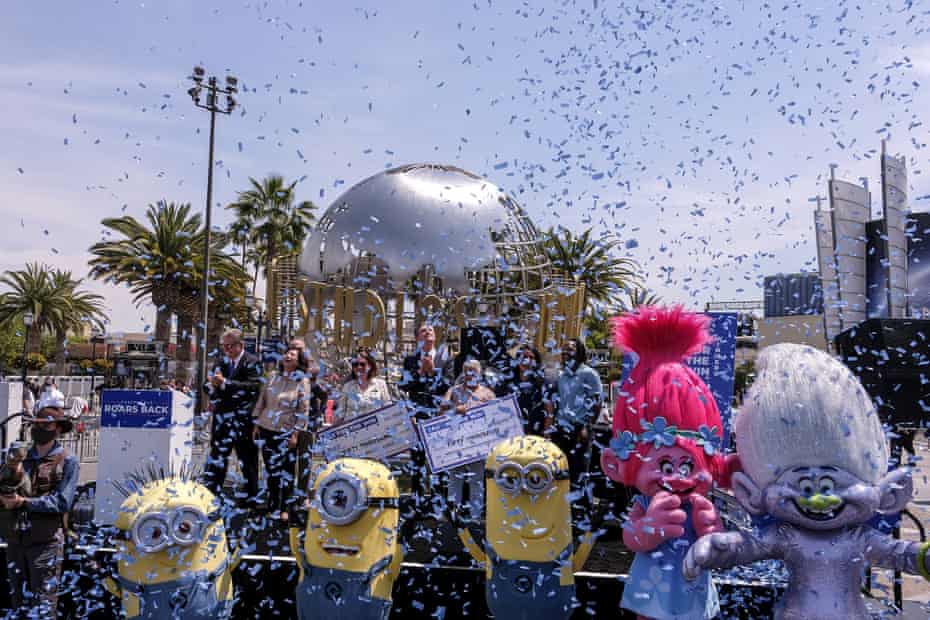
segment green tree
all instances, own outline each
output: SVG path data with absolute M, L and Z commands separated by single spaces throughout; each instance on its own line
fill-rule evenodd
M 33 323 L 28 332 L 27 348 L 29 352 L 39 352 L 41 345 L 42 334 L 54 333 L 56 325 L 60 324 L 70 314 L 70 303 L 66 291 L 55 287 L 49 267 L 38 263 L 28 263 L 24 269 L 7 271 L 0 278 L 0 284 L 10 289 L 0 295 L 0 326 L 15 320 L 21 321 L 27 311 L 33 315 Z
M 21 320 L 14 319 L 0 325 L 0 376 L 10 374 L 15 365 L 15 360 L 22 354 L 24 341 L 25 330 Z
M 75 279 L 70 271 L 56 270 L 49 273 L 54 291 L 67 300 L 68 306 L 67 311 L 61 313 L 57 320 L 53 322 L 52 329 L 55 341 L 54 350 L 54 360 L 57 373 L 64 374 L 66 361 L 66 346 L 69 332 L 80 333 L 87 324 L 102 329 L 106 321 L 103 306 L 103 296 L 80 290 L 83 279 Z
M 618 309 L 622 312 L 629 312 L 641 306 L 656 305 L 660 305 L 663 303 L 661 297 L 644 287 L 636 285 L 625 288 L 624 292 L 618 305 Z
M 592 238 L 592 232 L 590 228 L 577 235 L 562 227 L 556 229 L 551 228 L 543 234 L 544 246 L 554 272 L 569 282 L 584 285 L 585 300 L 584 307 L 589 310 L 599 307 L 613 307 L 619 304 L 624 290 L 638 284 L 639 280 L 638 276 L 639 266 L 634 260 L 616 255 L 622 243 L 615 237 Z
M 200 215 L 191 213 L 191 205 L 162 202 L 148 207 L 144 223 L 130 216 L 103 219 L 103 226 L 118 234 L 119 238 L 96 243 L 89 249 L 94 256 L 90 262 L 92 277 L 128 286 L 135 296 L 135 302 L 150 301 L 156 308 L 155 339 L 166 343 L 170 336 L 171 315 L 178 315 L 178 359 L 189 360 L 190 343 L 195 337 L 195 325 L 203 329 L 204 321 L 201 317 L 201 286 L 205 234 Z M 211 299 L 211 311 L 222 311 L 233 315 L 243 312 L 246 283 L 248 276 L 241 265 L 223 250 L 230 240 L 226 234 L 213 232 L 211 236 L 211 268 L 208 293 Z
M 237 200 L 226 207 L 235 213 L 235 220 L 231 227 L 231 234 L 236 243 L 242 247 L 243 263 L 250 260 L 255 268 L 255 278 L 253 282 L 253 291 L 259 268 L 263 268 L 267 286 L 271 285 L 271 268 L 274 260 L 279 256 L 298 252 L 315 219 L 314 212 L 317 208 L 311 201 L 296 202 L 295 189 L 297 182 L 288 184 L 281 175 L 271 174 L 261 181 L 250 178 L 250 188 L 238 193 Z M 272 298 L 270 288 L 266 293 L 266 300 L 270 302 Z

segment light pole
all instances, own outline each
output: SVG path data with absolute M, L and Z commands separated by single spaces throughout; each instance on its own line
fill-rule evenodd
M 91 371 L 90 409 L 93 411 L 95 390 L 96 368 L 96 344 L 106 342 L 101 331 L 95 329 L 92 333 L 91 338 L 92 348 Z
M 203 388 L 206 381 L 207 355 L 207 331 L 209 304 L 208 291 L 210 264 L 212 193 L 214 158 L 215 121 L 217 113 L 230 114 L 237 104 L 233 96 L 238 92 L 236 78 L 231 76 L 225 78 L 226 88 L 219 86 L 215 75 L 205 79 L 205 70 L 199 66 L 195 66 L 191 78 L 195 84 L 188 92 L 197 107 L 210 112 L 209 154 L 208 165 L 203 266 L 203 279 L 201 288 L 202 304 L 202 325 L 200 337 L 200 352 L 198 367 L 197 406 L 196 411 L 202 412 Z M 205 92 L 206 96 L 205 104 L 201 102 L 201 95 Z
M 34 315 L 30 312 L 26 312 L 23 316 L 23 321 L 25 328 L 22 364 L 22 379 L 23 389 L 26 390 L 27 370 L 28 341 L 30 336 L 31 327 L 34 321 Z

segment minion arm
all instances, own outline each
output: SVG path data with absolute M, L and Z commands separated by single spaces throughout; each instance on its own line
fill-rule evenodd
M 582 538 L 577 549 L 574 554 L 573 561 L 573 570 L 577 572 L 581 571 L 587 560 L 593 547 L 596 538 L 596 534 L 588 531 Z
M 112 595 L 117 598 L 121 598 L 121 590 L 115 581 L 111 577 L 107 577 L 103 579 L 103 585 L 106 590 Z
M 468 530 L 464 528 L 458 529 L 458 535 L 468 552 L 476 562 L 487 567 L 488 563 L 486 554 L 476 543 Z
M 403 550 L 398 546 L 394 554 L 388 570 L 389 577 L 392 583 L 396 580 L 400 572 L 403 559 Z
M 297 528 L 289 528 L 289 543 L 292 555 L 298 560 L 299 578 L 302 582 L 304 576 L 303 562 L 301 560 L 301 555 L 303 552 L 300 539 L 300 530 Z

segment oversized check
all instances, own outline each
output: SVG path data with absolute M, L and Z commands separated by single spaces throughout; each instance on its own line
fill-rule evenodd
M 496 444 L 505 439 L 524 435 L 523 424 L 519 411 L 519 406 L 515 397 L 512 396 L 494 400 L 470 409 L 463 414 L 447 413 L 440 417 L 421 422 L 417 425 L 421 441 L 425 450 L 431 472 L 441 472 L 463 465 L 484 460 Z
M 352 457 L 382 460 L 409 450 L 417 445 L 417 437 L 411 421 L 412 412 L 401 402 L 396 402 L 323 430 L 318 435 L 319 447 L 327 461 L 343 457 Z

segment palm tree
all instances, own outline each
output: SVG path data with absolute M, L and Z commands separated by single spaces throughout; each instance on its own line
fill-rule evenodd
M 619 303 L 623 291 L 638 282 L 639 265 L 631 259 L 616 256 L 615 253 L 622 244 L 616 237 L 592 238 L 590 227 L 578 236 L 563 227 L 556 229 L 551 228 L 544 233 L 544 248 L 556 274 L 575 284 L 584 284 L 584 308 L 591 309 L 600 306 L 613 306 Z
M 266 300 L 271 301 L 271 268 L 274 260 L 282 255 L 298 252 L 315 219 L 313 212 L 318 207 L 309 201 L 295 202 L 295 189 L 297 182 L 287 184 L 281 175 L 271 174 L 260 182 L 253 178 L 249 179 L 251 187 L 239 193 L 236 201 L 226 207 L 234 211 L 236 219 L 231 228 L 238 246 L 241 240 L 252 249 L 250 253 L 243 249 L 243 262 L 250 257 L 256 270 L 256 281 L 259 267 L 263 265 L 266 281 Z
M 194 329 L 199 323 L 202 328 L 200 291 L 205 237 L 200 215 L 191 213 L 191 205 L 161 202 L 148 207 L 146 214 L 147 226 L 130 216 L 104 219 L 102 223 L 107 228 L 120 234 L 122 238 L 96 243 L 89 249 L 94 256 L 90 263 L 92 277 L 128 286 L 135 295 L 134 302 L 149 301 L 156 307 L 155 339 L 166 342 L 170 336 L 171 317 L 174 313 L 178 318 L 178 358 L 189 362 L 190 341 L 195 338 Z M 226 234 L 211 234 L 211 267 L 209 295 L 214 302 L 210 306 L 215 310 L 224 303 L 238 309 L 236 304 L 244 305 L 245 283 L 248 277 L 242 266 L 222 250 L 230 242 Z
M 55 338 L 55 356 L 56 372 L 63 375 L 65 371 L 67 333 L 81 331 L 87 323 L 91 323 L 94 327 L 102 328 L 106 319 L 103 309 L 103 296 L 87 292 L 78 289 L 84 279 L 74 279 L 70 271 L 54 270 L 49 275 L 52 287 L 55 293 L 65 299 L 68 306 L 67 310 L 59 315 L 52 325 Z
M 51 271 L 48 266 L 30 262 L 24 270 L 8 271 L 0 278 L 0 282 L 11 290 L 0 295 L 0 325 L 7 325 L 29 311 L 34 317 L 34 322 L 29 331 L 27 346 L 28 352 L 39 352 L 42 333 L 54 334 L 56 343 L 56 363 L 62 372 L 65 359 L 65 344 L 68 332 L 81 330 L 86 321 L 101 327 L 106 318 L 103 311 L 103 297 L 78 289 L 83 280 L 73 278 L 71 272 L 58 270 Z
M 617 308 L 622 312 L 630 312 L 641 306 L 662 305 L 662 300 L 660 296 L 644 287 L 638 286 L 627 287 L 624 291 L 625 298 L 620 301 Z
M 28 330 L 27 351 L 34 354 L 40 350 L 42 332 L 52 332 L 54 327 L 68 312 L 68 301 L 53 288 L 48 266 L 37 263 L 27 263 L 25 269 L 5 272 L 0 279 L 0 283 L 11 290 L 0 295 L 0 323 L 5 325 L 28 312 L 35 318 L 32 327 Z

